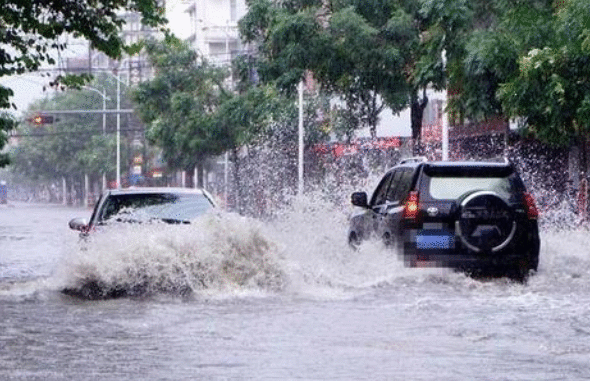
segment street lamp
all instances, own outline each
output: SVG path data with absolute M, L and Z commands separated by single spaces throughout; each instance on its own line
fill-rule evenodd
M 442 118 L 442 134 L 441 138 L 442 142 L 442 161 L 449 161 L 449 145 L 448 116 L 447 112 L 448 100 L 448 84 L 445 78 L 445 87 L 444 94 L 445 101 Z M 447 71 L 446 70 L 446 50 L 443 49 L 441 55 L 443 66 L 443 70 Z
M 303 108 L 304 84 L 303 80 L 300 80 L 298 87 L 298 112 L 299 116 L 298 121 L 298 194 L 301 195 L 303 194 L 304 186 L 304 133 L 304 124 L 303 122 L 304 112 Z
M 97 93 L 102 96 L 103 102 L 103 123 L 102 127 L 104 136 L 106 133 L 106 101 L 112 99 L 106 95 L 106 91 L 103 86 L 103 90 L 102 92 L 99 90 L 93 87 L 87 86 L 83 86 L 83 88 Z M 106 174 L 103 172 L 102 182 L 103 186 L 103 190 L 105 190 L 107 186 L 106 185 Z
M 117 140 L 116 175 L 116 179 L 117 189 L 121 189 L 121 179 L 120 170 L 121 162 L 120 157 L 121 153 L 120 146 L 120 112 L 119 114 L 120 108 L 120 93 L 121 89 L 120 88 L 121 82 L 120 78 L 120 74 L 117 70 L 117 77 L 116 75 L 117 85 L 117 113 L 116 117 L 117 123 L 117 134 L 116 138 Z
M 111 100 L 111 98 L 106 95 L 106 91 L 103 86 L 103 90 L 102 92 L 99 90 L 93 87 L 87 86 L 82 86 L 84 89 L 96 92 L 97 93 L 102 97 L 103 101 L 103 134 L 107 133 L 106 132 L 106 114 L 104 111 L 106 111 L 106 102 L 107 100 Z
M 116 163 L 116 179 L 117 189 L 121 189 L 121 158 L 120 139 L 121 141 L 120 132 L 120 127 L 121 101 L 120 97 L 121 93 L 121 83 L 123 83 L 120 78 L 120 73 L 117 69 L 116 75 L 106 72 L 103 73 L 108 74 L 112 77 L 117 81 L 117 102 L 116 123 L 117 133 L 116 138 L 117 142 Z M 128 83 L 125 84 L 128 85 Z

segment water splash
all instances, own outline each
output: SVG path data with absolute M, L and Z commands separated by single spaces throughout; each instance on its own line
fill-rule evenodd
M 111 227 L 94 235 L 78 249 L 74 250 L 56 275 L 65 293 L 93 299 L 123 296 L 149 295 L 156 293 L 166 293 L 186 295 L 196 291 L 250 289 L 276 291 L 284 287 L 285 276 L 276 262 L 276 244 L 264 235 L 258 222 L 231 214 L 212 213 L 185 226 L 161 224 L 142 225 L 126 224 Z
M 506 279 L 486 280 L 473 279 L 447 269 L 432 268 L 420 269 L 406 269 L 398 255 L 378 241 L 367 241 L 355 252 L 347 246 L 348 217 L 352 210 L 349 199 L 352 192 L 363 190 L 370 194 L 383 175 L 385 163 L 376 167 L 369 162 L 362 161 L 362 177 L 345 165 L 323 166 L 316 179 L 306 182 L 306 193 L 302 196 L 293 196 L 293 176 L 275 176 L 277 169 L 290 160 L 275 161 L 265 155 L 262 163 L 242 166 L 244 193 L 250 198 L 242 200 L 246 211 L 258 219 L 244 218 L 229 214 L 217 213 L 189 226 L 130 226 L 96 235 L 85 251 L 74 250 L 60 276 L 64 287 L 84 296 L 99 297 L 161 293 L 184 294 L 197 292 L 222 294 L 246 290 L 257 290 L 325 298 L 341 297 L 386 287 L 441 285 L 479 291 L 513 286 Z M 560 181 L 537 181 L 545 177 L 556 179 L 559 175 L 540 173 L 539 168 L 555 168 L 558 164 L 545 165 L 553 156 L 526 155 L 526 160 L 515 151 L 511 153 L 530 190 L 535 194 L 542 212 L 540 220 L 542 244 L 539 275 L 530 278 L 529 285 L 539 288 L 550 287 L 549 283 L 568 278 L 575 281 L 586 276 L 577 273 L 576 268 L 590 268 L 590 261 L 585 256 L 585 249 L 575 242 L 586 242 L 581 231 L 588 230 L 573 209 L 569 198 L 559 186 Z M 563 244 L 563 234 L 572 234 L 573 243 Z

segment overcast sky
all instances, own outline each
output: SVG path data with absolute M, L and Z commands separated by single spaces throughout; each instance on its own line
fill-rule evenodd
M 52 90 L 43 91 L 43 86 L 46 86 L 51 79 L 47 77 L 42 77 L 40 73 L 28 73 L 24 75 L 5 77 L 0 77 L 0 82 L 3 86 L 11 88 L 15 94 L 11 101 L 17 106 L 17 110 L 10 110 L 15 116 L 22 116 L 27 109 L 30 103 L 40 98 L 51 96 Z M 186 38 L 190 33 L 190 29 L 188 26 L 189 17 L 185 11 L 191 1 L 175 0 L 167 0 L 167 16 L 170 21 L 170 28 L 179 38 Z M 66 52 L 62 53 L 62 58 L 67 57 L 74 57 L 85 53 L 87 48 L 78 44 L 71 45 Z

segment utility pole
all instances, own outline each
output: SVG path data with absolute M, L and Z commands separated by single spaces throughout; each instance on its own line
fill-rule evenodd
M 106 103 L 107 99 L 110 100 L 110 99 L 106 94 L 106 90 L 103 86 L 103 90 L 102 92 L 99 90 L 93 87 L 87 86 L 83 86 L 84 89 L 90 90 L 95 92 L 101 95 L 103 101 L 102 108 L 102 124 L 103 136 L 107 135 L 106 134 Z M 102 177 L 102 191 L 106 190 L 107 186 L 106 181 L 106 173 L 103 172 Z M 119 113 L 116 114 L 119 115 Z
M 120 147 L 120 112 L 119 114 L 120 108 L 120 90 L 121 92 L 120 86 L 121 82 L 120 78 L 120 74 L 118 71 L 116 76 L 117 82 L 117 107 L 116 122 L 117 122 L 116 126 L 117 130 L 116 141 L 117 145 L 116 160 L 116 179 L 117 189 L 121 189 L 121 180 L 120 171 L 121 161 L 120 156 L 121 152 Z
M 301 80 L 298 87 L 299 95 L 299 114 L 298 137 L 299 142 L 298 163 L 298 193 L 299 195 L 303 194 L 304 186 L 304 179 L 303 175 L 304 169 L 304 136 L 303 113 L 303 96 L 304 84 Z
M 449 161 L 449 147 L 448 124 L 448 115 L 446 109 L 448 105 L 448 90 L 447 92 L 448 83 L 446 83 L 444 92 L 445 96 L 445 100 L 443 104 L 442 125 L 442 161 Z M 446 70 L 446 50 L 442 50 L 442 54 L 443 70 L 447 71 Z

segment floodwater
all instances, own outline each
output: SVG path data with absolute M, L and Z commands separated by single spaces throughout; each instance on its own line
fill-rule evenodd
M 90 216 L 89 210 L 42 205 L 18 204 L 0 207 L 0 380 L 360 380 L 590 380 L 590 234 L 582 230 L 543 232 L 539 272 L 524 285 L 501 279 L 476 280 L 445 269 L 405 269 L 397 256 L 371 241 L 355 253 L 346 246 L 346 213 L 328 208 L 318 199 L 295 202 L 292 209 L 276 216 L 272 222 L 262 222 L 221 213 L 212 214 L 189 226 L 120 227 L 99 234 L 81 245 L 77 234 L 66 227 L 70 218 Z M 83 297 L 63 294 L 64 289 L 81 291 Z M 90 281 L 96 288 L 83 289 Z

